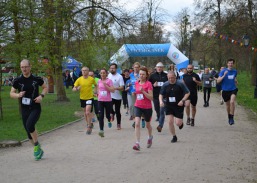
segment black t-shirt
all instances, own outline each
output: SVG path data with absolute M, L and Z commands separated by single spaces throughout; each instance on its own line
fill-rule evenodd
M 186 93 L 189 93 L 189 91 L 185 84 L 180 81 L 176 81 L 176 83 L 172 84 L 168 83 L 170 82 L 168 81 L 164 83 L 164 84 L 161 88 L 160 94 L 163 95 L 163 98 L 166 103 L 166 105 L 171 106 L 177 106 L 177 105 L 182 99 Z
M 31 99 L 31 103 L 32 102 L 30 106 L 38 106 L 41 104 L 34 102 L 34 99 L 39 96 L 39 86 L 42 86 L 44 83 L 43 79 L 41 77 L 37 77 L 31 74 L 31 76 L 27 78 L 26 78 L 22 75 L 14 79 L 13 84 L 13 88 L 17 89 L 19 92 L 22 91 L 26 91 L 24 97 Z M 22 103 L 22 106 L 29 106 L 27 105 L 23 105 Z
M 193 81 L 193 77 L 195 77 L 197 81 L 201 81 L 199 75 L 193 72 L 192 74 L 188 74 L 188 73 L 183 75 L 183 79 L 186 85 L 190 91 L 190 95 L 196 95 L 197 93 L 197 83 Z
M 153 85 L 153 96 L 154 98 L 158 98 L 159 96 L 160 91 L 161 89 L 161 85 L 168 80 L 167 75 L 166 73 L 162 72 L 160 73 L 156 72 L 154 73 L 150 76 L 149 80 L 152 84 L 152 85 L 156 82 L 160 83 L 160 85 L 155 87 Z

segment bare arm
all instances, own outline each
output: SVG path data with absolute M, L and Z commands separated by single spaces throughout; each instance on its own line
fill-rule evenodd
M 153 91 L 152 90 L 148 90 L 148 92 L 147 92 L 143 90 L 140 91 L 150 100 L 153 100 Z
M 12 86 L 10 93 L 10 97 L 16 99 L 23 97 L 25 93 L 25 91 L 22 91 L 18 93 L 16 92 L 17 90 L 13 87 Z

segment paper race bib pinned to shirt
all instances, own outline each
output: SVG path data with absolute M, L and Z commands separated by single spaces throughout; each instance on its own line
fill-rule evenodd
M 157 82 L 157 86 L 161 87 L 164 83 L 165 82 Z
M 234 75 L 228 75 L 228 79 L 234 79 Z
M 86 103 L 87 104 L 89 105 L 92 104 L 92 100 L 87 100 Z
M 101 91 L 100 94 L 102 96 L 107 96 L 107 91 Z
M 176 98 L 174 97 L 169 97 L 169 102 L 176 102 Z
M 137 100 L 143 100 L 144 98 L 143 94 L 137 94 Z
M 22 100 L 22 104 L 27 105 L 31 105 L 31 99 L 29 98 L 23 97 Z
M 205 84 L 210 84 L 210 81 L 205 81 Z

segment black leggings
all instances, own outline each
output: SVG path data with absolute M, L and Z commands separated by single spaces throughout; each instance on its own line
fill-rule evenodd
M 115 106 L 115 111 L 113 110 L 113 106 L 112 106 L 111 110 L 111 114 L 114 114 L 112 115 L 116 114 L 117 122 L 117 124 L 121 124 L 121 114 L 120 110 L 121 106 L 121 101 L 123 100 L 120 100 L 112 99 L 112 105 L 116 105 Z
M 207 88 L 205 87 L 203 88 L 204 96 L 204 100 L 205 104 L 207 102 L 209 102 L 211 90 L 211 88 Z M 207 99 L 206 96 L 206 92 L 207 94 Z
M 94 108 L 94 112 L 99 122 L 99 111 L 98 100 L 93 100 L 93 104 L 92 108 Z
M 41 107 L 34 108 L 28 107 L 23 107 L 22 110 L 22 119 L 24 127 L 27 133 L 28 138 L 31 139 L 32 139 L 31 135 L 29 134 L 32 133 L 35 131 L 35 126 L 40 116 L 41 112 Z
M 112 106 L 112 102 L 111 101 L 109 102 L 98 101 L 99 113 L 99 122 L 100 130 L 104 131 L 102 130 L 104 130 L 104 108 L 105 110 L 105 114 L 108 121 L 109 123 L 110 119 L 110 115 Z

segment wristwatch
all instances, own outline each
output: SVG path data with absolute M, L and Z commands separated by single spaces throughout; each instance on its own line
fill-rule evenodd
M 43 99 L 45 95 L 44 94 L 40 94 L 40 95 Z

